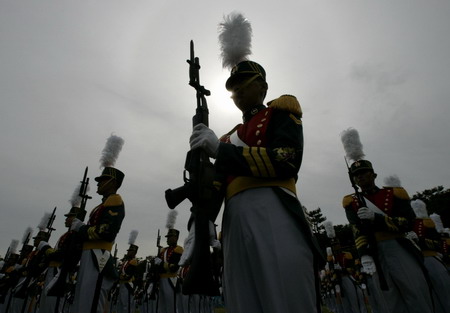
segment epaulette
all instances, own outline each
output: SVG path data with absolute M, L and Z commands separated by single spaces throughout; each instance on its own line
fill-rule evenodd
M 353 259 L 353 255 L 349 252 L 343 252 L 345 260 L 346 259 L 351 260 Z
M 348 195 L 344 196 L 343 200 L 342 201 L 342 205 L 345 209 L 348 206 L 354 201 L 353 194 Z
M 302 115 L 302 110 L 299 102 L 295 96 L 289 95 L 282 95 L 282 96 L 267 103 L 268 106 L 275 109 L 283 110 L 288 111 L 295 114 L 300 116 L 301 119 Z
M 129 265 L 136 266 L 138 265 L 138 263 L 137 259 L 133 259 L 129 261 Z
M 175 253 L 182 254 L 184 250 L 181 246 L 176 246 L 174 250 Z
M 435 228 L 435 224 L 433 220 L 430 218 L 425 218 L 424 220 L 423 218 L 423 223 L 426 228 Z
M 118 206 L 123 204 L 123 201 L 120 195 L 118 194 L 112 194 L 114 195 L 110 195 L 106 200 L 104 204 L 104 206 Z
M 406 200 L 410 200 L 410 198 L 406 190 L 402 187 L 392 187 L 394 196 L 400 199 Z

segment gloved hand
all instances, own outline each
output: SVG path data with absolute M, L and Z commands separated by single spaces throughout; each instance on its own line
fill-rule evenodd
M 221 243 L 220 241 L 216 239 L 216 235 L 215 226 L 213 222 L 211 221 L 209 221 L 209 242 L 211 247 L 214 248 L 221 249 Z
M 199 124 L 195 126 L 190 138 L 190 142 L 191 150 L 198 148 L 202 148 L 206 153 L 209 157 L 216 158 L 219 146 L 219 141 L 217 137 L 213 131 L 203 124 Z
M 49 242 L 43 241 L 41 241 L 38 246 L 37 248 L 40 252 L 43 248 L 47 247 L 50 247 L 48 243 Z
M 341 293 L 341 290 L 340 285 L 335 285 L 336 294 L 337 293 Z
M 74 218 L 71 225 L 70 230 L 77 232 L 78 232 L 81 227 L 85 225 L 85 223 L 84 223 L 80 220 L 76 218 Z
M 334 269 L 337 270 L 342 270 L 342 267 L 338 264 L 340 263 L 336 263 L 335 265 L 334 263 Z
M 361 263 L 363 267 L 362 271 L 370 275 L 372 275 L 376 272 L 376 268 L 373 257 L 372 257 L 368 255 L 363 255 L 361 258 Z
M 405 233 L 405 237 L 410 240 L 412 240 L 416 242 L 420 241 L 419 240 L 417 233 L 413 231 L 412 231 Z
M 373 221 L 375 217 L 375 212 L 370 209 L 366 207 L 362 207 L 358 210 L 357 214 L 360 219 L 365 220 L 369 220 Z
M 155 257 L 153 261 L 155 265 L 160 265 L 162 263 L 162 259 L 158 258 L 160 257 Z

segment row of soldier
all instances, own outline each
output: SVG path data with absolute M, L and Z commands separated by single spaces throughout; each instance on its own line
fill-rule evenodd
M 121 260 L 117 256 L 117 245 L 113 256 L 111 253 L 113 244 L 124 218 L 124 203 L 117 192 L 123 181 L 125 174 L 114 167 L 106 166 L 99 177 L 94 178 L 97 182 L 97 193 L 103 196 L 102 203 L 93 209 L 86 224 L 82 221 L 87 212 L 75 205 L 64 215 L 67 230 L 52 248 L 49 243 L 55 212 L 50 216 L 46 214 L 38 227 L 40 232 L 33 238 L 33 245 L 29 244 L 32 229 L 27 229 L 19 253 L 17 253 L 17 239 L 13 241 L 1 264 L 0 295 L 0 313 L 13 313 L 36 312 L 44 313 L 74 312 L 108 312 L 112 313 L 135 312 L 212 312 L 212 297 L 198 295 L 186 296 L 181 293 L 183 276 L 190 267 L 178 265 L 184 250 L 178 243 L 179 231 L 173 228 L 167 229 L 167 247 L 160 246 L 159 230 L 157 239 L 158 255 L 140 260 L 136 258 L 138 247 L 130 237 L 127 253 Z M 122 138 L 111 136 L 104 150 L 109 149 Z M 80 194 L 86 182 L 86 174 L 80 188 Z M 73 200 L 72 204 L 80 203 Z
M 450 312 L 450 256 L 449 252 L 450 240 L 450 228 L 444 228 L 440 216 L 436 214 L 429 215 L 425 203 L 421 200 L 410 201 L 408 194 L 400 185 L 398 178 L 390 183 L 395 186 L 378 188 L 375 183 L 376 174 L 370 160 L 360 159 L 354 162 L 348 170 L 361 190 L 367 205 L 361 205 L 357 193 L 344 197 L 343 204 L 354 235 L 353 245 L 342 248 L 331 223 L 326 223 L 325 227 L 330 246 L 327 250 L 327 264 L 321 272 L 322 298 L 326 306 L 333 312 L 429 312 L 446 313 Z M 346 131 L 355 135 L 355 130 Z M 358 137 L 356 146 L 361 146 Z
M 216 209 L 224 202 L 221 237 L 223 265 L 219 271 L 226 310 L 233 313 L 282 312 L 321 312 L 320 270 L 326 263 L 324 252 L 313 235 L 297 195 L 296 185 L 303 156 L 303 143 L 302 109 L 296 97 L 286 94 L 264 104 L 268 89 L 266 71 L 261 65 L 248 59 L 251 49 L 251 26 L 241 14 L 231 14 L 220 24 L 223 65 L 232 70 L 225 84 L 236 106 L 242 113 L 243 121 L 222 137 L 218 137 L 206 124 L 199 123 L 195 125 L 189 141 L 191 149 L 215 160 L 213 172 L 208 179 L 208 193 L 214 195 L 216 207 L 207 207 L 209 224 L 213 224 L 218 213 Z M 420 230 L 416 239 L 404 235 L 414 229 L 417 217 L 412 208 L 408 194 L 402 187 L 379 188 L 375 183 L 376 174 L 371 162 L 365 159 L 361 149 L 346 150 L 346 159 L 352 160 L 349 170 L 349 178 L 356 192 L 345 197 L 343 203 L 345 213 L 353 231 L 356 253 L 367 279 L 367 289 L 375 299 L 370 305 L 373 312 L 407 313 L 439 312 L 439 301 L 449 301 L 449 297 L 443 297 L 437 292 L 448 292 L 448 269 L 440 263 L 438 253 L 428 258 L 426 250 L 419 250 L 412 240 L 420 240 Z M 97 193 L 103 197 L 101 204 L 92 210 L 86 224 L 81 215 L 72 216 L 67 238 L 58 242 L 55 253 L 60 249 L 61 241 L 69 244 L 62 262 L 53 273 L 43 290 L 56 293 L 56 303 L 61 302 L 61 292 L 70 300 L 69 313 L 105 313 L 112 309 L 111 300 L 121 294 L 117 290 L 116 263 L 111 252 L 125 214 L 124 204 L 118 192 L 125 174 L 113 166 L 122 142 L 112 135 L 112 149 L 106 149 L 102 159 L 103 173 L 97 177 Z M 164 295 L 165 286 L 173 288 L 179 264 L 166 262 L 179 253 L 176 246 L 147 262 L 169 272 L 159 275 L 158 312 L 181 312 L 183 299 L 172 292 L 170 296 Z M 132 254 L 121 264 L 122 282 L 129 281 L 133 266 Z M 68 290 L 54 287 L 59 280 L 65 284 L 72 270 L 78 266 L 75 286 Z M 52 255 L 53 251 L 43 239 L 35 243 L 33 255 Z M 134 295 L 137 303 L 142 303 L 154 286 L 150 284 Z M 30 283 L 34 276 L 24 275 L 37 258 L 27 258 L 21 281 Z M 19 312 L 34 307 L 36 297 L 25 296 Z M 5 277 L 13 276 L 15 262 L 5 259 Z M 49 301 L 41 292 L 40 313 Z M 12 301 L 7 301 L 6 312 L 12 312 Z M 441 304 L 443 312 L 450 308 L 447 302 Z M 119 303 L 131 303 L 131 297 L 126 297 Z M 7 292 L 16 292 L 18 281 Z M 194 272 L 193 261 L 186 277 Z M 334 261 L 329 270 L 339 270 Z M 354 142 L 344 148 L 362 146 Z M 190 84 L 199 87 L 199 82 L 194 79 Z M 433 269 L 440 269 L 438 275 L 432 275 Z M 191 225 L 189 237 L 196 228 Z M 145 281 L 152 271 L 150 265 Z M 428 226 L 428 221 L 417 225 Z M 334 260 L 339 260 L 338 255 L 333 255 Z M 148 305 L 143 310 L 154 309 Z M 338 264 L 342 270 L 346 264 Z M 433 282 L 436 277 L 443 280 Z

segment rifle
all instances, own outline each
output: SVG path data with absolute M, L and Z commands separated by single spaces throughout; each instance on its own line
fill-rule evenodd
M 157 255 L 159 258 L 160 251 L 161 253 L 162 246 L 160 244 L 161 238 L 160 231 L 158 228 L 157 239 L 157 244 L 156 242 L 157 250 Z
M 52 213 L 52 214 L 49 219 L 46 227 L 48 231 L 48 237 L 50 238 L 51 233 L 56 229 L 51 226 L 53 225 L 56 215 L 56 211 L 57 207 L 55 207 Z
M 218 294 L 218 286 L 214 279 L 209 244 L 209 220 L 214 221 L 220 209 L 221 201 L 218 208 L 213 194 L 214 166 L 210 161 L 208 156 L 201 148 L 188 151 L 186 158 L 183 175 L 184 185 L 173 190 L 168 188 L 165 192 L 165 199 L 170 209 L 174 209 L 179 204 L 187 198 L 192 204 L 190 221 L 195 221 L 195 242 L 193 250 L 193 255 L 188 273 L 183 282 L 182 292 L 187 295 L 194 294 L 214 295 Z M 199 71 L 200 67 L 199 58 L 194 56 L 194 44 L 191 39 L 190 46 L 190 59 L 186 61 L 189 63 L 189 85 L 193 87 L 196 91 L 196 95 L 197 105 L 196 112 L 192 119 L 193 127 L 202 123 L 208 126 L 208 109 L 205 96 L 210 96 L 210 91 L 200 84 Z M 193 224 L 188 223 L 188 229 Z M 185 174 L 189 172 L 189 178 Z
M 81 196 L 80 213 L 77 214 L 77 218 L 81 220 L 82 221 L 84 221 L 87 212 L 86 211 L 86 203 L 88 199 L 92 199 L 92 197 L 88 196 L 87 193 L 89 185 L 89 178 L 87 177 L 88 167 L 86 167 L 83 178 L 81 182 L 79 194 L 80 198 Z

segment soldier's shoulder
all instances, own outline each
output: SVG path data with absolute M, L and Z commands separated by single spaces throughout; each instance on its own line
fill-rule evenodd
M 120 195 L 118 194 L 112 194 L 114 195 L 110 195 L 106 200 L 104 204 L 106 206 L 119 206 L 123 204 L 123 201 Z
M 402 187 L 384 187 L 384 189 L 391 189 L 393 193 L 394 197 L 404 200 L 410 200 L 410 197 L 406 190 Z
M 174 252 L 181 254 L 183 253 L 184 249 L 180 246 L 176 246 L 174 250 Z
M 301 119 L 302 115 L 302 110 L 299 102 L 295 96 L 289 95 L 283 95 L 278 98 L 267 103 L 268 107 L 278 110 L 288 111 L 289 112 L 299 116 Z
M 351 194 L 344 196 L 342 202 L 342 206 L 345 208 L 349 206 L 354 200 L 354 194 Z

